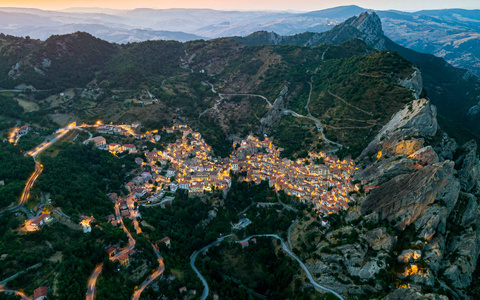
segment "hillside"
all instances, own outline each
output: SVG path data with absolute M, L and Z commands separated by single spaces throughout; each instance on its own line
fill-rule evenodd
M 98 87 L 106 90 L 98 95 L 85 97 L 85 92 L 75 96 L 76 101 L 66 106 L 57 102 L 63 116 L 50 115 L 55 119 L 62 120 L 93 121 L 98 118 L 112 121 L 131 122 L 143 119 L 147 127 L 180 120 L 211 133 L 209 142 L 223 155 L 228 155 L 229 144 L 228 137 L 245 136 L 249 133 L 273 135 L 284 149 L 287 156 L 302 156 L 310 149 L 338 149 L 337 142 L 346 146 L 345 154 L 357 155 L 394 112 L 413 98 L 412 93 L 400 86 L 413 90 L 416 97 L 427 95 L 438 108 L 440 126 L 460 143 L 479 136 L 480 114 L 474 112 L 480 93 L 477 77 L 469 77 L 467 72 L 448 65 L 443 59 L 409 50 L 394 43 L 383 34 L 379 17 L 375 14 L 362 13 L 324 33 L 307 33 L 291 36 L 280 36 L 274 33 L 258 32 L 249 36 L 183 43 L 172 41 L 152 41 L 122 45 L 110 44 L 84 33 L 52 37 L 45 41 L 8 37 L 3 38 L 1 51 L 7 54 L 0 61 L 0 82 L 6 83 L 1 87 L 12 88 L 20 84 L 47 91 L 35 95 L 44 109 L 53 108 L 51 100 L 40 99 L 70 88 Z M 134 100 L 151 96 L 160 100 L 155 106 L 131 105 Z M 397 51 L 404 59 L 384 50 Z M 413 65 L 419 66 L 420 72 L 414 70 Z
M 475 299 L 478 292 L 478 258 L 480 254 L 480 163 L 476 141 L 463 141 L 476 134 L 474 113 L 467 118 L 478 94 L 477 82 L 467 71 L 453 68 L 442 59 L 403 48 L 384 36 L 378 15 L 364 13 L 322 34 L 309 33 L 288 37 L 262 31 L 251 36 L 186 42 L 154 41 L 121 45 L 111 44 L 84 33 L 50 37 L 47 41 L 1 36 L 0 76 L 3 87 L 21 86 L 0 98 L 5 108 L 0 123 L 6 132 L 18 120 L 31 126 L 36 115 L 64 126 L 72 121 L 109 124 L 141 123 L 134 133 L 161 129 L 143 137 L 103 134 L 109 143 L 135 144 L 144 153 L 115 156 L 82 143 L 88 133 L 69 132 L 69 140 L 52 147 L 40 156 L 45 169 L 35 186 L 50 193 L 52 204 L 73 216 L 91 212 L 96 217 L 91 233 L 83 236 L 77 223 L 78 234 L 67 234 L 65 225 L 54 223 L 30 235 L 13 233 L 20 219 L 0 218 L 4 236 L 1 242 L 9 256 L 2 262 L 5 278 L 38 262 L 45 262 L 43 274 L 30 272 L 8 284 L 14 289 L 26 288 L 29 295 L 39 285 L 58 286 L 52 293 L 78 298 L 93 292 L 86 279 L 104 259 L 104 270 L 97 283 L 97 297 L 127 299 L 157 266 L 168 280 L 157 281 L 143 296 L 159 297 L 158 291 L 172 298 L 183 297 L 180 288 L 200 290 L 201 282 L 192 269 L 196 256 L 199 268 L 208 278 L 213 293 L 248 297 L 244 290 L 255 289 L 257 297 L 290 298 L 314 290 L 294 261 L 285 260 L 278 244 L 265 245 L 266 238 L 249 239 L 250 234 L 279 234 L 318 282 L 348 299 Z M 140 216 L 121 221 L 123 231 L 104 222 L 114 211 L 106 192 L 114 192 L 122 198 L 131 194 L 123 187 L 130 181 L 141 180 L 134 192 L 153 186 L 152 195 L 137 196 Z M 211 187 L 213 193 L 191 198 L 181 188 L 164 208 L 155 194 L 164 188 L 172 196 L 172 181 L 202 175 L 216 181 L 221 175 L 232 183 L 225 193 Z M 4 144 L 4 166 L 22 173 L 15 177 L 4 171 L 6 196 L 17 194 L 33 166 L 16 147 Z M 137 249 L 131 267 L 121 270 L 107 259 L 105 249 L 116 244 Z M 218 158 L 232 155 L 232 143 L 252 134 L 257 135 L 240 144 L 262 144 L 255 150 L 238 146 L 249 165 L 235 175 L 231 161 Z M 261 173 L 276 184 L 243 182 L 241 177 L 251 178 L 274 161 L 279 166 L 271 173 Z M 172 134 L 171 124 L 188 124 L 195 132 L 180 140 L 185 127 Z M 245 217 L 253 223 L 233 232 L 232 224 Z M 220 242 L 232 232 L 238 242 L 246 237 L 252 244 Z M 147 172 L 160 174 L 175 173 L 171 180 L 156 175 L 162 185 Z M 293 192 L 291 197 L 275 188 L 278 182 Z M 329 152 L 311 155 L 309 160 L 301 160 L 312 150 Z M 313 189 L 295 190 L 308 180 Z M 279 150 L 263 140 L 270 136 Z M 318 207 L 329 206 L 329 213 L 314 210 Z M 220 247 L 202 248 L 217 240 Z M 32 137 L 44 139 L 32 132 L 20 141 Z M 57 263 L 45 263 L 55 254 Z M 303 172 L 288 173 L 286 166 Z M 323 169 L 329 174 L 311 176 Z M 293 196 L 299 190 L 305 198 Z M 164 260 L 155 256 L 159 250 Z
M 314 46 L 324 44 L 336 44 L 341 43 L 351 38 L 360 38 L 370 46 L 382 50 L 396 51 L 404 58 L 420 68 L 422 75 L 424 88 L 429 97 L 439 110 L 439 122 L 441 127 L 462 143 L 474 138 L 479 142 L 480 134 L 479 125 L 480 119 L 476 106 L 480 99 L 480 80 L 466 70 L 456 68 L 447 63 L 444 59 L 428 54 L 421 53 L 408 49 L 397 44 L 384 35 L 380 18 L 374 13 L 363 13 L 357 17 L 353 17 L 329 31 L 322 33 L 306 33 L 289 36 L 280 36 L 274 33 L 260 32 L 244 37 L 236 37 L 235 39 L 250 45 L 270 44 L 283 45 Z
M 18 56 L 15 43 L 11 43 L 7 44 L 3 47 L 7 53 L 14 53 L 15 56 L 11 58 L 6 58 L 10 61 L 16 58 L 16 62 L 10 65 L 10 69 L 5 75 L 5 68 L 2 73 L 2 80 L 6 85 L 1 87 L 12 88 L 19 83 L 25 83 L 33 86 L 37 89 L 63 89 L 69 87 L 76 87 L 86 85 L 94 76 L 96 72 L 101 70 L 105 64 L 117 51 L 116 46 L 85 33 L 78 32 L 73 34 L 62 36 L 52 36 L 44 42 L 37 41 L 29 42 L 29 37 L 16 42 L 26 46 L 22 56 Z
M 58 113 L 63 113 L 63 119 L 82 121 L 97 120 L 131 122 L 142 120 L 147 127 L 162 126 L 180 120 L 209 133 L 207 139 L 221 155 L 228 155 L 231 142 L 226 137 L 245 136 L 251 133 L 272 135 L 285 150 L 285 156 L 305 156 L 309 149 L 336 149 L 339 143 L 345 146 L 345 154 L 358 155 L 366 144 L 387 121 L 390 115 L 412 99 L 412 93 L 397 84 L 408 79 L 415 71 L 412 65 L 393 53 L 375 51 L 360 40 L 348 40 L 337 46 L 304 47 L 296 46 L 247 46 L 231 39 L 222 39 L 182 43 L 171 41 L 153 41 L 123 45 L 109 44 L 82 32 L 71 35 L 54 36 L 34 47 L 12 66 L 13 70 L 0 76 L 13 82 L 13 86 L 21 84 L 39 89 L 49 89 L 41 94 L 55 94 L 66 88 L 100 87 L 106 91 L 94 96 L 79 90 L 73 102 L 66 105 L 60 103 L 52 118 L 56 119 Z M 131 105 L 134 99 L 151 97 L 161 100 L 153 105 Z M 52 107 L 51 100 L 39 100 L 43 107 Z M 37 92 L 36 99 L 43 99 Z
M 307 32 L 319 33 L 327 31 L 354 16 L 366 11 L 373 12 L 374 10 L 353 5 L 349 5 L 308 12 L 274 11 L 228 11 L 205 9 L 138 9 L 132 10 L 88 9 L 84 8 L 59 11 L 49 11 L 36 9 L 4 7 L 0 8 L 0 32 L 17 36 L 30 36 L 31 38 L 45 40 L 52 34 L 60 35 L 83 31 L 112 43 L 124 44 L 149 40 L 176 40 L 182 42 L 200 39 L 207 39 L 234 36 L 245 36 L 261 30 L 268 32 L 275 32 L 281 35 L 292 35 Z M 396 43 L 419 52 L 432 54 L 443 58 L 455 67 L 468 69 L 478 76 L 480 72 L 479 33 L 480 10 L 445 9 L 410 12 L 389 10 L 376 12 L 382 21 L 385 34 Z

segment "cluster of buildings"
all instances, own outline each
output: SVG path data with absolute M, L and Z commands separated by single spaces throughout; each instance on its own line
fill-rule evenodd
M 307 158 L 292 160 L 285 158 L 281 158 L 280 154 L 283 149 L 275 147 L 269 137 L 261 141 L 258 137 L 249 136 L 247 139 L 233 144 L 234 150 L 230 159 L 232 171 L 241 172 L 246 172 L 246 176 L 239 179 L 259 184 L 263 181 L 268 181 L 270 187 L 278 191 L 282 190 L 289 195 L 298 197 L 301 201 L 313 203 L 317 211 L 325 214 L 334 213 L 348 208 L 349 193 L 360 189 L 360 185 L 352 184 L 352 177 L 356 169 L 353 161 L 349 158 L 341 160 L 324 152 L 310 152 Z
M 324 214 L 334 213 L 347 208 L 351 193 L 360 190 L 360 183 L 352 184 L 352 177 L 356 169 L 353 159 L 348 158 L 341 160 L 324 152 L 309 152 L 308 157 L 295 160 L 280 157 L 283 149 L 275 146 L 270 138 L 266 137 L 261 140 L 257 137 L 250 136 L 243 140 L 234 142 L 232 153 L 229 158 L 218 158 L 213 156 L 212 148 L 205 142 L 200 133 L 194 131 L 186 125 L 176 125 L 162 130 L 168 133 L 181 133 L 181 137 L 173 143 L 169 143 L 163 150 L 154 149 L 150 151 L 146 149 L 141 152 L 145 158 L 137 158 L 136 163 L 142 167 L 144 171 L 125 186 L 130 193 L 129 197 L 133 200 L 145 200 L 149 203 L 160 201 L 164 198 L 166 189 L 174 192 L 179 189 L 186 190 L 190 196 L 201 196 L 205 193 L 216 190 L 227 191 L 231 185 L 230 172 L 241 173 L 239 180 L 259 184 L 263 181 L 267 181 L 271 187 L 278 191 L 283 191 L 287 194 L 293 196 L 306 203 L 312 203 L 317 211 Z M 158 131 L 152 131 L 135 138 L 144 140 L 160 139 Z M 135 145 L 125 145 L 111 144 L 106 146 L 108 150 L 115 151 L 120 147 L 132 149 Z M 99 144 L 104 140 L 98 139 Z
M 106 134 L 122 136 L 127 137 L 133 137 L 138 140 L 148 140 L 152 142 L 158 142 L 161 136 L 158 133 L 158 129 L 151 132 L 147 132 L 144 134 L 136 134 L 133 130 L 137 128 L 142 124 L 135 122 L 130 125 L 113 125 L 99 124 L 97 127 L 97 132 L 100 134 Z M 139 149 L 133 144 L 125 144 L 113 143 L 107 144 L 106 139 L 102 136 L 97 136 L 84 142 L 88 144 L 92 141 L 97 148 L 107 150 L 114 154 L 118 153 L 122 153 L 126 151 L 131 154 L 132 153 L 136 153 Z
M 151 151 L 145 150 L 143 152 L 145 156 L 145 162 L 139 162 L 143 167 L 148 166 L 151 171 L 149 174 L 142 174 L 142 177 L 151 175 L 151 180 L 157 182 L 157 185 L 168 186 L 172 192 L 181 189 L 188 191 L 190 196 L 201 196 L 207 191 L 220 190 L 225 191 L 231 186 L 230 167 L 229 158 L 221 159 L 214 158 L 211 146 L 207 145 L 200 133 L 194 132 L 186 125 L 177 125 L 172 127 L 164 129 L 167 133 L 173 133 L 177 131 L 182 132 L 182 137 L 175 142 L 167 145 L 163 151 L 159 151 L 155 149 Z

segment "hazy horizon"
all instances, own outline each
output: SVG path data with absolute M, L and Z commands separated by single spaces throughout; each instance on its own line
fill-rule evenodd
M 153 0 L 140 0 L 135 2 L 123 0 L 105 0 L 100 2 L 91 0 L 68 0 L 64 1 L 58 0 L 44 0 L 40 1 L 30 0 L 0 0 L 0 7 L 7 8 L 30 8 L 48 10 L 85 9 L 104 9 L 127 10 L 140 8 L 167 9 L 177 8 L 182 9 L 204 9 L 227 10 L 241 10 L 245 11 L 260 10 L 287 11 L 305 11 L 320 10 L 334 7 L 350 5 L 356 5 L 367 9 L 415 11 L 433 9 L 451 9 L 455 8 L 468 9 L 480 9 L 480 1 L 476 0 L 462 0 L 458 1 L 444 0 L 439 0 L 434 3 L 424 3 L 427 1 L 407 0 L 402 1 L 390 0 L 381 1 L 375 0 L 359 0 L 355 1 L 347 0 L 337 0 L 333 6 L 332 1 L 322 0 L 306 0 L 294 2 L 287 0 L 266 0 L 261 2 L 254 0 L 245 0 L 241 2 L 236 1 L 190 0 L 169 0 L 160 2 Z

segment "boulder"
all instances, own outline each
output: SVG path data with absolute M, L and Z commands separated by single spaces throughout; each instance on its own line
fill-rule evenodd
M 445 248 L 445 238 L 441 235 L 437 235 L 429 242 L 425 246 L 423 250 L 423 259 L 436 274 L 441 267 L 442 261 L 444 257 L 443 252 Z
M 387 234 L 386 228 L 384 227 L 380 227 L 374 229 L 367 232 L 363 235 L 361 236 L 369 245 L 373 249 L 377 251 L 380 250 L 390 250 L 392 246 L 395 241 L 395 238 Z
M 465 233 L 454 238 L 452 243 L 448 247 L 448 253 L 450 254 L 450 258 L 446 263 L 446 268 L 444 272 L 445 277 L 451 280 L 453 285 L 458 288 L 465 288 L 470 285 L 472 278 L 472 274 L 476 267 L 478 258 L 480 251 L 480 235 L 478 231 L 474 231 L 470 229 Z
M 467 194 L 467 197 L 469 197 L 466 209 L 461 222 L 462 226 L 466 228 L 472 225 L 472 224 L 476 224 L 478 219 L 480 215 L 479 205 L 478 204 L 478 200 L 475 196 L 471 194 Z
M 362 279 L 368 279 L 372 278 L 379 272 L 381 268 L 376 258 L 370 259 L 365 263 L 364 262 L 365 256 L 367 252 L 367 249 L 362 247 L 358 244 L 353 244 L 351 245 L 347 245 L 341 246 L 337 248 L 343 255 L 343 262 L 348 272 L 352 276 L 358 276 Z
M 419 232 L 418 237 L 428 241 L 431 240 L 436 232 L 445 233 L 446 225 L 446 221 L 450 211 L 443 205 L 438 204 L 434 204 L 429 206 L 422 215 L 421 214 L 414 223 L 415 229 Z

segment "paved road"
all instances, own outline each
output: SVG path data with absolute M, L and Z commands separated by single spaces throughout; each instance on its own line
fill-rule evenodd
M 208 284 L 206 280 L 195 266 L 195 261 L 198 255 L 202 252 L 215 245 L 220 243 L 225 239 L 232 236 L 234 234 L 231 234 L 217 239 L 217 241 L 213 242 L 208 245 L 197 251 L 191 256 L 190 265 L 202 282 L 204 286 L 204 289 L 201 296 L 201 300 L 205 300 L 208 296 L 209 292 L 209 288 Z
M 147 207 L 153 207 L 158 206 L 164 204 L 168 202 L 172 202 L 176 199 L 175 198 L 173 199 L 166 199 L 156 203 L 150 204 L 141 204 L 142 206 Z
M 134 249 L 135 247 L 136 242 L 135 240 L 124 224 L 123 219 L 120 214 L 119 201 L 115 206 L 116 217 L 119 222 L 120 222 L 120 226 L 124 231 L 127 235 L 129 240 L 128 242 L 128 246 L 123 249 L 110 259 L 112 261 L 116 261 L 122 254 L 127 253 Z
M 156 247 L 152 244 L 152 246 L 154 250 L 157 257 L 158 263 L 159 261 L 159 266 L 155 271 L 155 272 L 150 275 L 139 287 L 134 293 L 132 299 L 133 300 L 137 300 L 141 297 L 140 296 L 144 289 L 163 273 L 165 269 L 165 265 L 164 264 L 163 259 L 160 254 L 160 253 Z
M 43 263 L 38 263 L 28 268 L 13 275 L 8 278 L 5 279 L 0 282 L 0 286 L 7 283 L 9 281 L 16 278 L 22 274 L 32 269 L 40 267 L 42 264 Z
M 97 265 L 94 271 L 91 275 L 88 280 L 88 289 L 86 295 L 86 300 L 93 300 L 95 296 L 95 292 L 96 282 L 103 269 L 103 263 Z
M 125 226 L 122 217 L 121 218 L 119 205 L 118 201 L 115 205 L 115 211 L 117 220 L 120 222 L 122 228 L 129 238 L 129 242 L 128 246 L 123 249 L 114 256 L 109 259 L 112 261 L 118 260 L 121 255 L 130 251 L 134 249 L 136 241 Z M 103 268 L 103 263 L 96 266 L 94 271 L 90 277 L 88 283 L 88 287 L 86 295 L 86 300 L 93 300 L 95 291 L 96 281 L 101 272 Z
M 0 212 L 0 217 L 5 212 L 11 212 L 24 208 L 24 204 L 27 202 L 30 195 L 30 191 L 35 182 L 42 172 L 43 170 L 43 166 L 38 162 L 36 162 L 35 166 L 35 170 L 34 172 L 27 181 L 27 182 L 20 198 L 20 200 L 18 204 L 13 207 L 4 210 Z M 26 214 L 30 217 L 30 213 L 25 209 Z
M 24 205 L 27 202 L 30 195 L 30 191 L 33 185 L 43 170 L 43 164 L 42 166 L 39 162 L 35 162 L 35 170 L 34 172 L 28 180 L 21 196 L 20 201 L 20 205 Z
M 38 154 L 39 154 L 46 149 L 52 145 L 60 139 L 70 131 L 70 130 L 75 127 L 73 125 L 69 125 L 68 127 L 58 129 L 55 134 L 55 137 L 49 141 L 45 141 L 41 144 L 35 148 L 26 153 L 35 159 Z
M 253 94 L 244 93 L 240 94 L 223 94 L 221 95 L 228 96 L 242 96 L 253 97 L 257 97 L 261 98 L 266 101 L 268 105 L 270 108 L 273 107 L 272 103 L 264 96 L 256 94 Z
M 291 251 L 283 240 L 283 239 L 278 236 L 279 235 L 271 234 L 262 234 L 258 235 L 253 235 L 241 241 L 236 242 L 240 243 L 244 241 L 247 241 L 252 238 L 257 237 L 271 237 L 280 240 L 282 247 L 287 254 L 288 254 L 298 262 L 302 268 L 306 273 L 312 285 L 313 285 L 318 288 L 333 294 L 334 295 L 338 298 L 342 300 L 344 300 L 344 298 L 339 294 L 333 290 L 331 289 L 318 284 L 316 282 L 308 269 L 300 259 Z
M 312 284 L 313 285 L 318 288 L 331 293 L 341 300 L 345 300 L 342 296 L 333 290 L 329 288 L 322 286 L 315 282 L 313 277 L 308 269 L 300 259 L 291 251 L 283 240 L 278 235 L 272 234 L 261 234 L 259 235 L 253 235 L 242 241 L 236 241 L 239 243 L 246 241 L 254 237 L 272 237 L 280 240 L 282 247 L 284 251 L 297 261 L 305 272 L 306 272 L 307 276 Z M 231 234 L 218 239 L 214 242 L 213 242 L 208 245 L 197 251 L 191 256 L 190 265 L 202 282 L 204 286 L 204 289 L 200 300 L 204 300 L 208 297 L 209 291 L 209 287 L 207 282 L 205 278 L 201 274 L 194 264 L 197 257 L 200 253 L 217 244 L 218 244 L 227 238 L 233 236 L 233 234 Z
M 291 231 L 296 222 L 297 222 L 298 218 L 296 219 L 295 219 L 289 227 L 287 233 L 289 249 L 292 250 L 293 250 L 293 247 L 291 241 Z
M 23 300 L 30 300 L 30 298 L 26 296 L 23 292 L 19 291 L 9 290 L 5 289 L 1 284 L 0 286 L 0 292 L 1 292 L 9 294 L 14 294 L 21 297 L 22 299 Z

